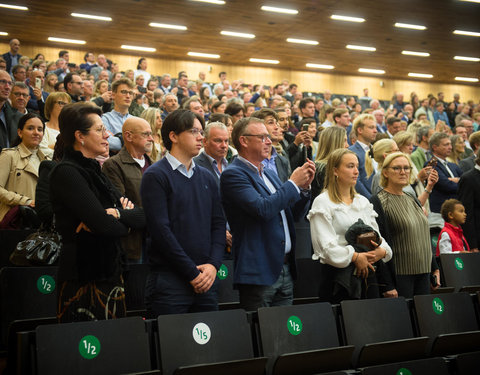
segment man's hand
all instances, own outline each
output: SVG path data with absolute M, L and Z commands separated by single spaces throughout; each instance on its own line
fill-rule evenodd
M 290 177 L 290 181 L 291 180 L 299 187 L 303 189 L 308 189 L 315 175 L 315 165 L 312 161 L 307 159 L 303 166 L 296 168 Z
M 42 98 L 42 90 L 38 88 L 34 87 L 36 88 L 33 88 L 33 92 L 35 97 L 37 100 L 41 100 Z
M 231 234 L 227 229 L 226 234 L 226 245 L 230 247 L 232 246 L 232 236 Z
M 101 95 L 101 96 L 105 103 L 110 103 L 112 99 L 112 91 L 106 91 L 106 92 Z
M 435 286 L 432 285 L 430 286 L 432 291 L 436 290 L 441 286 L 440 283 L 440 270 L 438 269 L 434 271 L 433 270 L 433 275 L 437 277 L 436 278 L 437 285 Z
M 396 289 L 392 289 L 394 290 L 387 291 L 383 293 L 383 296 L 386 298 L 398 298 L 398 293 Z
M 451 177 L 447 179 L 451 181 L 457 183 L 458 183 L 460 179 L 459 177 Z
M 214 282 L 216 277 L 217 272 L 215 267 L 210 264 L 203 264 L 197 266 L 200 272 L 198 276 L 190 282 L 194 289 L 195 293 L 206 293 L 210 289 Z
M 298 146 L 302 143 L 304 143 L 306 137 L 308 137 L 308 132 L 304 131 L 300 131 L 296 136 L 294 142 L 296 146 Z
M 358 255 L 354 263 L 356 268 L 357 276 L 364 278 L 368 278 L 369 269 L 371 269 L 371 271 L 375 272 L 375 268 L 373 267 L 371 263 L 375 256 L 369 253 L 357 253 Z

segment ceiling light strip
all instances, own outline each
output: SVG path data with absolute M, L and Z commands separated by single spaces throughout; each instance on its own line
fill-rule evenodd
M 237 37 L 245 38 L 249 38 L 250 39 L 255 38 L 255 35 L 253 34 L 236 32 L 223 30 L 220 33 L 221 35 Z
M 122 50 L 123 49 L 139 51 L 148 52 L 155 52 L 156 50 L 156 48 L 148 47 L 137 46 L 127 45 L 121 45 Z
M 397 22 L 397 23 L 394 24 L 395 27 L 400 28 L 404 28 L 418 30 L 426 30 L 427 28 L 426 26 L 420 25 L 410 24 Z
M 217 59 L 220 58 L 220 55 L 216 54 L 212 54 L 196 52 L 188 52 L 187 55 L 195 57 L 213 58 Z
M 334 69 L 334 66 L 332 65 L 319 64 L 313 63 L 308 63 L 307 62 L 306 67 L 312 68 L 325 69 L 330 69 L 328 70 Z
M 453 34 L 460 35 L 469 36 L 480 37 L 480 33 L 478 32 L 467 31 L 461 30 L 455 30 L 454 29 Z
M 479 79 L 478 78 L 468 77 L 455 77 L 455 80 L 459 81 L 472 82 L 479 82 Z
M 170 29 L 181 30 L 187 30 L 187 27 L 182 25 L 178 25 L 159 23 L 152 22 L 148 24 L 150 25 L 149 26 L 153 27 Z
M 28 7 L 15 5 L 0 3 L 0 7 L 2 8 L 6 8 L 16 10 L 20 10 L 27 11 L 29 10 Z
M 269 6 L 262 6 L 261 9 L 262 10 L 266 11 L 279 13 L 286 14 L 290 14 L 294 15 L 298 14 L 298 10 L 294 9 L 290 9 L 277 7 Z
M 362 46 L 356 45 L 347 45 L 346 47 L 347 49 L 358 50 L 373 52 L 377 50 L 376 49 L 375 47 Z
M 249 61 L 252 62 L 258 63 L 273 64 L 279 64 L 279 62 L 278 60 L 264 59 L 254 58 L 250 58 Z
M 319 43 L 318 41 L 308 40 L 292 38 L 287 38 L 287 42 L 292 43 L 302 44 L 313 45 L 318 45 Z
M 365 19 L 363 18 L 358 17 L 354 17 L 338 15 L 333 14 L 330 18 L 334 20 L 338 20 L 343 21 L 360 23 L 365 22 Z
M 385 71 L 383 70 L 377 69 L 359 68 L 358 71 L 362 73 L 380 74 L 385 74 Z
M 52 37 L 48 37 L 49 42 L 50 41 L 63 43 L 78 44 L 86 44 L 86 41 L 82 40 L 71 39 L 65 38 Z
M 480 62 L 480 58 L 475 57 L 459 56 L 454 56 L 454 60 L 467 61 L 476 62 Z
M 402 50 L 402 54 L 405 55 L 417 56 L 424 57 L 429 57 L 430 55 L 430 53 L 424 52 L 420 52 L 404 50 L 403 52 Z
M 410 77 L 419 78 L 433 78 L 433 76 L 432 74 L 418 73 L 408 73 L 409 78 Z
M 79 18 L 92 19 L 94 20 L 107 21 L 107 22 L 112 21 L 112 18 L 110 17 L 101 16 L 85 14 L 77 13 L 71 13 L 71 16 Z

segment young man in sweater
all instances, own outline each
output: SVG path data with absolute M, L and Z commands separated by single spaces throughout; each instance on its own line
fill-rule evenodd
M 162 140 L 168 151 L 165 158 L 151 166 L 142 177 L 141 194 L 149 235 L 147 242 L 147 251 L 150 270 L 146 285 L 146 303 L 149 314 L 153 317 L 163 314 L 170 314 L 218 310 L 215 280 L 217 271 L 221 265 L 225 244 L 226 225 L 220 201 L 217 183 L 211 173 L 203 167 L 195 166 L 193 159 L 202 148 L 203 132 L 203 119 L 189 110 L 180 109 L 171 113 L 162 125 Z

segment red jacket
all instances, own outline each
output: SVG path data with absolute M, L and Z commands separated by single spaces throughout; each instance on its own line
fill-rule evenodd
M 446 231 L 450 238 L 453 252 L 461 252 L 466 250 L 469 251 L 470 249 L 468 244 L 463 234 L 463 231 L 461 227 L 455 227 L 445 221 L 445 224 L 439 235 L 436 250 L 436 257 L 440 256 L 440 252 L 439 247 L 440 239 L 443 233 Z

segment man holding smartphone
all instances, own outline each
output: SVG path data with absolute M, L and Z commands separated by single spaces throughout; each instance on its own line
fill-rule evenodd
M 47 92 L 43 91 L 44 75 L 43 71 L 39 70 L 33 70 L 30 74 L 28 82 L 29 89 L 30 99 L 27 104 L 27 109 L 39 113 L 43 118 L 44 112 L 45 101 L 48 96 Z

